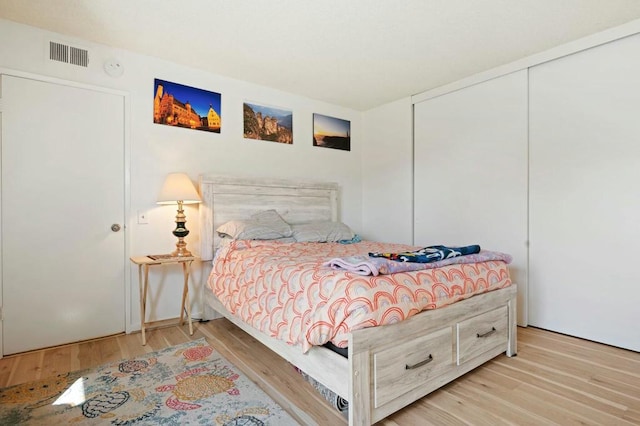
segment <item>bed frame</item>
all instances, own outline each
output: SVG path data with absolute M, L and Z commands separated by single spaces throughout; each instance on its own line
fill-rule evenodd
M 204 293 L 206 301 L 213 309 L 291 363 L 342 397 L 349 401 L 349 425 L 370 425 L 386 417 L 502 353 L 512 356 L 516 355 L 516 284 L 506 288 L 478 295 L 442 308 L 425 311 L 396 324 L 368 328 L 352 332 L 349 338 L 348 359 L 324 347 L 314 347 L 304 355 L 299 346 L 292 346 L 264 334 L 231 315 L 207 288 Z M 200 190 L 203 201 L 200 207 L 200 254 L 203 261 L 211 260 L 218 241 L 215 229 L 228 220 L 249 218 L 254 212 L 275 208 L 285 220 L 291 223 L 301 223 L 317 220 L 339 220 L 339 186 L 334 183 L 214 176 L 200 176 Z

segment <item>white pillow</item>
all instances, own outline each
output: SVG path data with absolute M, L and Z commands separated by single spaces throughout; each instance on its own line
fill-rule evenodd
M 355 234 L 353 232 L 347 225 L 341 222 L 323 221 L 303 224 L 292 225 L 293 232 L 293 236 L 297 242 L 336 242 L 342 240 L 349 240 L 353 238 Z

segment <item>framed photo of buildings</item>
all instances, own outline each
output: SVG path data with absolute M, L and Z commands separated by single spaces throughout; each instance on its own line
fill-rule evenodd
M 211 132 L 220 133 L 221 127 L 221 94 L 176 83 L 154 79 L 154 114 L 153 119 L 154 123 Z

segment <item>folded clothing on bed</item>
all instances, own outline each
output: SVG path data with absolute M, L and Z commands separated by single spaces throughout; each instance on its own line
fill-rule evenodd
M 356 255 L 352 256 L 334 258 L 324 263 L 323 266 L 328 266 L 333 268 L 355 273 L 361 275 L 371 275 L 375 276 L 379 275 L 379 270 L 374 259 L 367 255 Z
M 480 245 L 472 245 L 457 247 L 449 247 L 441 245 L 435 245 L 421 248 L 417 250 L 397 253 L 385 253 L 377 252 L 369 253 L 369 256 L 374 257 L 381 257 L 390 259 L 396 261 L 405 262 L 428 263 L 439 261 L 455 257 L 473 254 L 480 252 Z
M 322 265 L 335 269 L 355 273 L 361 275 L 384 275 L 402 272 L 407 272 L 438 268 L 449 265 L 460 264 L 466 264 L 490 261 L 503 261 L 508 264 L 512 262 L 512 257 L 505 253 L 485 250 L 481 250 L 476 253 L 452 257 L 437 261 L 427 263 L 395 261 L 385 257 L 373 257 L 366 255 L 357 255 L 331 259 Z

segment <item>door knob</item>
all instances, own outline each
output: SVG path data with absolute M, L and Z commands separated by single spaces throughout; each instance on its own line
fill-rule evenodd
M 114 232 L 116 232 L 120 231 L 121 228 L 119 224 L 114 224 L 111 226 L 111 230 Z

